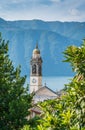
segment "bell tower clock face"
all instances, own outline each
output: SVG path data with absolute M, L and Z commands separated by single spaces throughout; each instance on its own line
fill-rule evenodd
M 32 80 L 32 83 L 36 83 L 37 81 L 34 77 Z

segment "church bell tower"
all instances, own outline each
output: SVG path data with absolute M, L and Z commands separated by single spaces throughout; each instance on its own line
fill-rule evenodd
M 35 92 L 42 87 L 42 59 L 40 54 L 40 50 L 38 48 L 38 44 L 37 44 L 35 49 L 33 50 L 32 57 L 30 63 L 30 93 Z

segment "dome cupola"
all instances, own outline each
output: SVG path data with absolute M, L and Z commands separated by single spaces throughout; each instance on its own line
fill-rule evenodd
M 36 44 L 36 47 L 33 51 L 33 58 L 41 57 L 40 56 L 40 50 L 38 48 L 38 44 Z
M 40 54 L 40 50 L 38 48 L 38 44 L 36 44 L 36 48 L 33 50 L 33 54 Z

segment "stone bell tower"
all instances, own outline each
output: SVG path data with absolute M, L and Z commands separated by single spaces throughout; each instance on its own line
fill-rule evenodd
M 33 50 L 32 57 L 30 63 L 30 93 L 35 92 L 42 87 L 42 59 L 40 54 L 40 50 L 38 48 L 38 44 L 36 44 L 36 48 Z

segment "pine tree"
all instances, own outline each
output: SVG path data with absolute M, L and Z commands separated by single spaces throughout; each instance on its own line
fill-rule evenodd
M 8 40 L 6 43 L 6 41 L 2 39 L 1 32 L 0 34 L 0 129 L 3 130 L 18 130 L 22 128 L 28 122 L 26 117 L 29 115 L 29 111 L 28 110 L 31 106 L 31 102 L 32 98 L 31 95 L 28 94 L 28 87 L 24 87 L 25 82 L 26 78 L 26 76 L 21 77 L 20 72 L 21 74 L 21 71 L 20 66 L 15 69 L 14 68 L 14 67 L 11 60 L 9 59 L 8 50 Z

